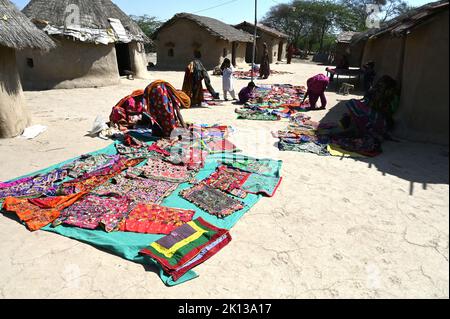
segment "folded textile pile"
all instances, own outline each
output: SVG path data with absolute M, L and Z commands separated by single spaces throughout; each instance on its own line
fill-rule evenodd
M 165 272 L 171 276 L 175 281 L 179 279 L 190 270 L 206 261 L 216 254 L 230 242 L 232 238 L 228 230 L 218 228 L 202 219 L 203 218 L 199 218 L 194 221 L 188 223 L 181 226 L 168 235 L 153 243 L 148 247 L 140 251 L 140 253 L 149 257 L 156 261 L 161 265 Z
M 274 138 L 279 138 L 278 148 L 282 151 L 291 151 L 311 153 L 322 156 L 357 157 L 362 157 L 367 156 L 371 157 L 379 155 L 381 151 L 381 146 L 379 140 L 369 134 L 361 136 L 349 136 L 341 134 L 342 130 L 337 123 L 322 123 L 311 121 L 311 118 L 302 114 L 297 114 L 291 118 L 290 123 L 287 129 L 273 133 Z

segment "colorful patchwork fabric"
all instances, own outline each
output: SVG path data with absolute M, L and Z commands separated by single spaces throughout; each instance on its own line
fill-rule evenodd
M 232 143 L 226 139 L 222 139 L 218 140 L 214 140 L 207 142 L 207 146 L 209 153 L 213 154 L 218 153 L 231 153 L 240 152 L 240 150 Z
M 106 167 L 90 173 L 84 175 L 80 178 L 62 184 L 58 191 L 59 194 L 67 195 L 86 191 L 91 191 L 105 183 L 112 178 L 128 168 L 133 167 L 139 164 L 144 160 L 140 159 L 127 159 L 122 157 L 115 163 L 110 167 Z
M 6 198 L 3 204 L 3 209 L 8 212 L 14 212 L 19 218 L 19 219 L 25 223 L 30 231 L 35 231 L 40 229 L 51 223 L 60 216 L 61 210 L 73 204 L 85 195 L 87 193 L 80 193 L 72 195 L 57 197 L 51 197 L 39 199 L 21 199 L 10 197 Z
M 280 141 L 278 145 L 278 146 L 281 151 L 288 151 L 301 152 L 310 153 L 322 156 L 328 156 L 330 155 L 327 149 L 327 145 L 326 144 L 322 145 L 311 142 L 304 143 L 298 144 L 289 143 L 285 141 Z
M 223 159 L 221 162 L 226 165 L 240 170 L 252 173 L 271 176 L 275 177 L 279 177 L 282 164 L 282 161 L 277 161 L 269 159 L 258 159 L 247 157 L 242 158 L 231 158 Z
M 210 186 L 204 183 L 199 183 L 191 188 L 183 191 L 179 194 L 184 198 L 190 202 L 196 205 L 205 211 L 219 218 L 223 218 L 227 217 L 240 210 L 244 208 L 244 204 L 241 201 L 231 198 L 221 191 Z
M 53 226 L 56 227 L 62 224 L 65 224 L 87 229 L 95 229 L 100 225 L 104 226 L 105 231 L 109 232 L 117 230 L 121 221 L 127 216 L 130 210 L 130 200 L 126 197 L 101 197 L 92 195 L 88 195 L 82 200 L 63 210 L 58 218 L 53 222 Z
M 241 188 L 250 176 L 252 173 L 244 172 L 224 165 L 217 168 L 217 171 L 213 173 L 210 177 L 203 181 L 203 182 L 212 187 L 233 195 L 240 198 L 244 198 L 247 196 L 247 192 L 243 191 Z
M 145 249 L 141 250 L 140 254 L 148 256 L 160 264 L 164 271 L 176 281 L 190 270 L 206 261 L 227 245 L 232 239 L 228 230 L 217 228 L 200 218 L 196 220 L 183 225 L 176 229 L 172 233 L 153 243 Z
M 14 182 L 8 183 L 4 183 L 3 186 L 0 186 L 0 200 L 9 197 L 32 197 L 39 196 L 45 194 L 54 192 L 58 183 L 61 182 L 68 177 L 68 172 L 64 169 L 57 169 L 45 174 L 32 177 L 25 178 Z
M 68 175 L 73 178 L 77 178 L 83 175 L 106 167 L 111 166 L 118 161 L 120 157 L 117 155 L 113 155 L 100 154 L 96 155 L 83 155 L 77 160 L 62 167 L 68 170 Z
M 121 144 L 116 144 L 116 148 L 119 155 L 120 154 L 126 156 L 129 158 L 148 158 L 153 156 L 154 152 L 149 150 L 145 147 L 141 148 L 139 148 L 128 146 Z
M 195 214 L 195 211 L 175 208 L 171 208 L 160 206 L 156 204 L 139 204 L 135 209 L 131 211 L 127 218 L 120 225 L 120 231 L 153 234 L 169 234 L 174 230 L 184 224 L 191 221 Z
M 124 176 L 123 174 L 113 178 L 112 180 L 102 185 L 92 192 L 97 195 L 102 196 L 110 195 L 128 197 L 131 201 L 130 205 L 133 207 L 139 203 L 155 203 L 159 204 L 179 186 L 179 183 L 152 179 L 148 179 L 136 177 Z
M 171 154 L 170 156 L 164 159 L 165 160 L 174 164 L 178 165 L 183 164 L 187 166 L 191 170 L 198 170 L 204 167 L 206 160 L 208 156 L 208 152 L 203 150 L 192 147 L 187 149 L 183 148 L 178 148 L 172 147 L 170 152 Z
M 238 119 L 252 120 L 269 121 L 278 121 L 282 118 L 279 115 L 264 111 L 260 111 L 247 109 L 236 109 L 235 111 L 238 115 Z
M 255 174 L 251 174 L 244 184 L 241 187 L 243 191 L 254 194 L 262 194 L 266 196 L 273 197 L 281 182 L 283 178 L 279 177 L 274 177 L 263 175 Z
M 187 166 L 183 165 L 176 165 L 172 163 L 158 159 L 149 159 L 146 165 L 142 167 L 136 168 L 129 171 L 129 174 L 146 177 L 152 179 L 169 181 L 181 183 L 188 182 L 194 178 L 195 172 L 191 170 L 189 170 Z

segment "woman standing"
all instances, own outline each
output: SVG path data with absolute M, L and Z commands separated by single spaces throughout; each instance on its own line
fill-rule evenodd
M 202 82 L 205 81 L 206 87 L 214 99 L 219 99 L 219 93 L 216 93 L 211 84 L 211 82 L 207 71 L 203 65 L 200 60 L 202 55 L 197 50 L 194 54 L 194 61 L 190 62 L 185 71 L 185 76 L 182 91 L 190 97 L 192 106 L 200 106 L 204 99 L 203 88 Z
M 263 57 L 262 60 L 260 68 L 260 77 L 264 79 L 267 79 L 270 75 L 271 71 L 270 70 L 270 58 L 267 43 L 264 43 Z

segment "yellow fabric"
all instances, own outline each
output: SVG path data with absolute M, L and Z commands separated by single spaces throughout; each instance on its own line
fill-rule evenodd
M 364 158 L 367 157 L 358 153 L 347 151 L 336 145 L 332 144 L 331 144 L 329 145 L 328 145 L 327 149 L 331 156 L 342 157 L 351 157 Z
M 152 247 L 157 251 L 163 255 L 168 258 L 172 258 L 175 253 L 181 248 L 190 243 L 196 240 L 202 236 L 203 234 L 207 232 L 207 230 L 205 230 L 193 222 L 189 222 L 188 225 L 192 227 L 197 232 L 176 244 L 169 249 L 166 248 L 162 246 L 155 242 L 150 245 Z

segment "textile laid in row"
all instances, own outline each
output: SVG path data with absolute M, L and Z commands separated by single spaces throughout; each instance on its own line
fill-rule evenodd
M 200 183 L 190 188 L 185 190 L 180 193 L 181 196 L 190 202 L 196 205 L 207 212 L 219 218 L 223 218 L 227 217 L 240 210 L 244 208 L 244 204 L 240 201 L 232 198 L 228 196 L 223 192 L 204 183 Z

